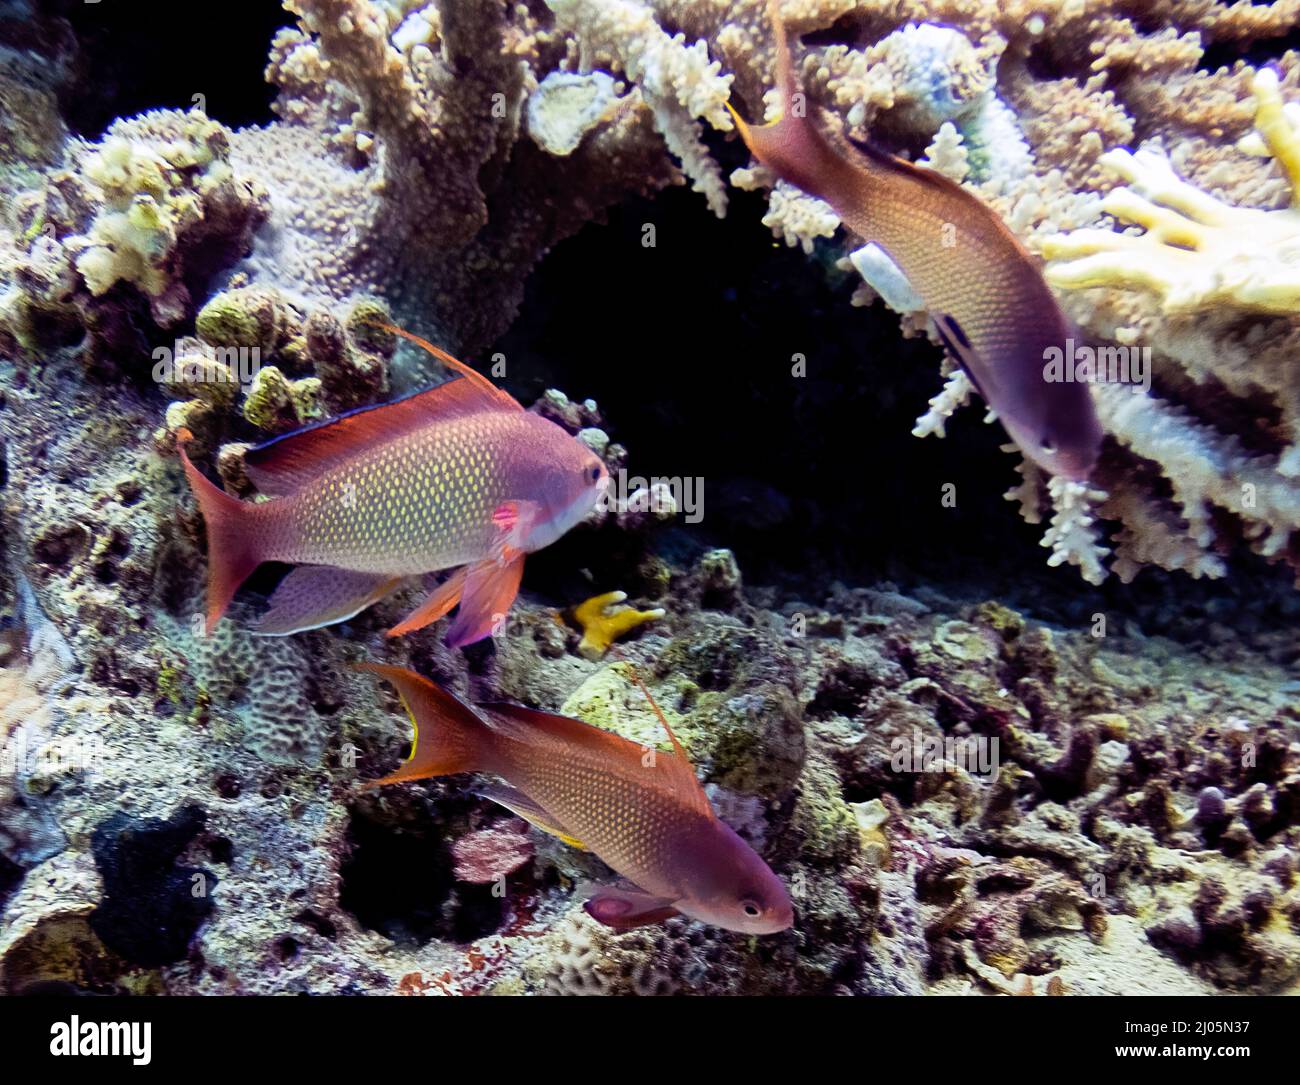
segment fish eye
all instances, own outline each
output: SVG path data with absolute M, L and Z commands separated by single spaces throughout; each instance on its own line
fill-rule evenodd
M 599 465 L 593 467 L 588 471 L 588 476 L 591 481 L 594 482 L 599 480 L 601 473 L 601 469 Z
M 762 914 L 762 910 L 759 904 L 750 898 L 742 902 L 742 909 L 746 917 L 753 919 L 758 917 Z
M 1040 439 L 1040 447 L 1043 452 L 1049 454 L 1054 454 L 1057 450 L 1056 443 L 1049 437 L 1045 436 Z

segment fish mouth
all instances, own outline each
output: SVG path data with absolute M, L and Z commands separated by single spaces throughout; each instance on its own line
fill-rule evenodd
M 537 529 L 530 538 L 528 548 L 534 552 L 552 544 L 585 519 L 600 501 L 608 484 L 608 475 L 604 475 L 600 482 L 594 483 L 566 505 L 555 511 L 548 521 Z
M 1055 466 L 1057 474 L 1070 481 L 1081 483 L 1088 482 L 1097 464 L 1098 456 L 1093 455 L 1060 456 Z

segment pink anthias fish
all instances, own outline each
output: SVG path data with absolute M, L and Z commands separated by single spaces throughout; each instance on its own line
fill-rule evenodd
M 623 929 L 659 922 L 678 913 L 727 929 L 755 935 L 777 933 L 793 925 L 793 909 L 784 883 L 736 832 L 717 817 L 692 767 L 661 711 L 637 679 L 669 736 L 675 752 L 656 751 L 576 719 L 505 703 L 468 706 L 442 688 L 407 668 L 361 663 L 357 668 L 382 676 L 398 690 L 416 730 L 411 756 L 397 771 L 364 786 L 368 787 L 464 772 L 485 772 L 501 778 L 506 785 L 479 789 L 480 793 L 573 846 L 590 850 L 631 884 L 601 887 L 583 904 L 589 915 L 608 926 Z
M 180 457 L 208 528 L 209 576 L 206 630 L 210 633 L 244 580 L 264 561 L 298 564 L 281 582 L 254 631 L 263 635 L 284 635 L 347 620 L 400 586 L 408 577 L 459 567 L 419 608 L 387 633 L 400 636 L 439 619 L 460 603 L 446 640 L 456 647 L 487 637 L 507 613 L 519 589 L 525 555 L 553 543 L 588 515 L 603 495 L 609 477 L 603 462 L 587 447 L 552 422 L 526 410 L 506 392 L 435 346 L 397 328 L 386 328 L 421 345 L 461 374 L 448 382 L 388 404 L 360 409 L 267 442 L 245 453 L 246 474 L 270 501 L 246 503 L 222 491 L 197 470 L 185 452 L 188 431 L 180 432 Z
M 1081 481 L 1089 477 L 1098 460 L 1104 436 L 1086 383 L 1052 379 L 1049 362 L 1069 348 L 1070 326 L 1032 255 L 988 204 L 936 171 L 898 158 L 868 143 L 853 144 L 815 109 L 806 108 L 776 0 L 769 0 L 768 11 L 775 32 L 777 82 L 783 111 L 779 119 L 765 125 L 749 125 L 732 109 L 739 133 L 756 159 L 780 178 L 829 204 L 847 227 L 888 254 L 922 298 L 942 342 L 1026 456 L 1050 474 Z

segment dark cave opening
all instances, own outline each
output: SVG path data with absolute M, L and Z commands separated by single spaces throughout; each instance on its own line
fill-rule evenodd
M 270 108 L 276 91 L 262 79 L 269 44 L 277 29 L 294 23 L 293 17 L 275 2 L 242 3 L 199 10 L 188 20 L 167 0 L 132 0 L 128 3 L 81 0 L 38 0 L 37 6 L 44 14 L 66 19 L 77 36 L 78 48 L 76 84 L 66 90 L 62 104 L 66 122 L 76 135 L 96 140 L 114 120 L 157 108 L 190 109 L 200 95 L 203 109 L 211 118 L 232 127 L 262 124 L 274 119 Z M 96 88 L 92 95 L 77 90 L 89 87 Z
M 452 890 L 451 857 L 444 841 L 435 835 L 390 827 L 354 811 L 348 832 L 351 854 L 340 868 L 341 882 L 340 905 L 364 927 L 376 931 L 393 941 L 423 944 L 435 937 L 442 928 L 442 909 Z
M 1244 45 L 1239 41 L 1229 40 L 1213 41 L 1206 45 L 1203 57 L 1197 66 L 1199 71 L 1214 72 L 1225 67 L 1229 68 L 1239 59 L 1257 67 L 1281 58 L 1288 51 L 1300 49 L 1300 26 L 1296 26 L 1284 35 L 1272 38 L 1264 38 Z
M 359 924 L 397 943 L 423 945 L 434 939 L 466 943 L 484 936 L 499 928 L 504 916 L 504 902 L 490 893 L 490 887 L 458 884 L 455 879 L 448 837 L 436 825 L 425 831 L 383 822 L 354 809 L 347 834 L 352 854 L 341 866 L 340 906 L 355 917 Z
M 0 853 L 0 911 L 7 903 L 9 898 L 22 882 L 25 873 L 24 868 L 13 862 Z

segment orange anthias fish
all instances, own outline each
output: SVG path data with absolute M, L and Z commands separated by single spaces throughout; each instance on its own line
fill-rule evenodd
M 870 145 L 855 146 L 812 116 L 799 97 L 785 32 L 774 1 L 769 4 L 777 42 L 777 75 L 783 113 L 775 123 L 751 127 L 732 111 L 750 153 L 779 177 L 828 203 L 852 231 L 883 249 L 906 276 L 929 310 L 939 337 L 1024 453 L 1051 474 L 1082 481 L 1092 473 L 1103 436 L 1086 383 L 1048 379 L 1047 363 L 1066 352 L 1068 333 L 1066 320 L 1032 256 L 993 211 L 973 195 L 935 171 L 908 163 Z
M 428 349 L 461 375 L 443 384 L 385 405 L 364 408 L 250 448 L 244 460 L 248 476 L 269 501 L 245 503 L 223 492 L 198 471 L 183 449 L 189 433 L 180 432 L 180 455 L 207 526 L 209 557 L 207 632 L 219 620 L 239 586 L 262 562 L 277 561 L 300 565 L 283 579 L 254 631 L 264 635 L 283 635 L 347 620 L 395 589 L 408 577 L 460 566 L 418 609 L 388 633 L 402 635 L 439 619 L 460 603 L 446 642 L 456 647 L 488 636 L 510 608 L 519 588 L 525 554 L 548 546 L 583 519 L 599 501 L 609 478 L 603 462 L 587 447 L 549 420 L 525 411 L 511 396 L 443 351 L 399 329 L 388 328 Z
M 578 720 L 509 704 L 466 705 L 432 682 L 405 668 L 363 663 L 359 668 L 382 676 L 398 689 L 416 730 L 411 757 L 397 771 L 365 787 L 464 772 L 482 772 L 499 776 L 507 785 L 480 789 L 482 794 L 574 846 L 589 849 L 631 884 L 599 888 L 583 907 L 600 922 L 620 930 L 656 922 L 678 913 L 727 929 L 753 934 L 777 933 L 793 924 L 793 909 L 784 884 L 742 838 L 717 817 L 690 764 L 657 705 L 650 699 L 672 742 L 675 753 L 658 752 Z

